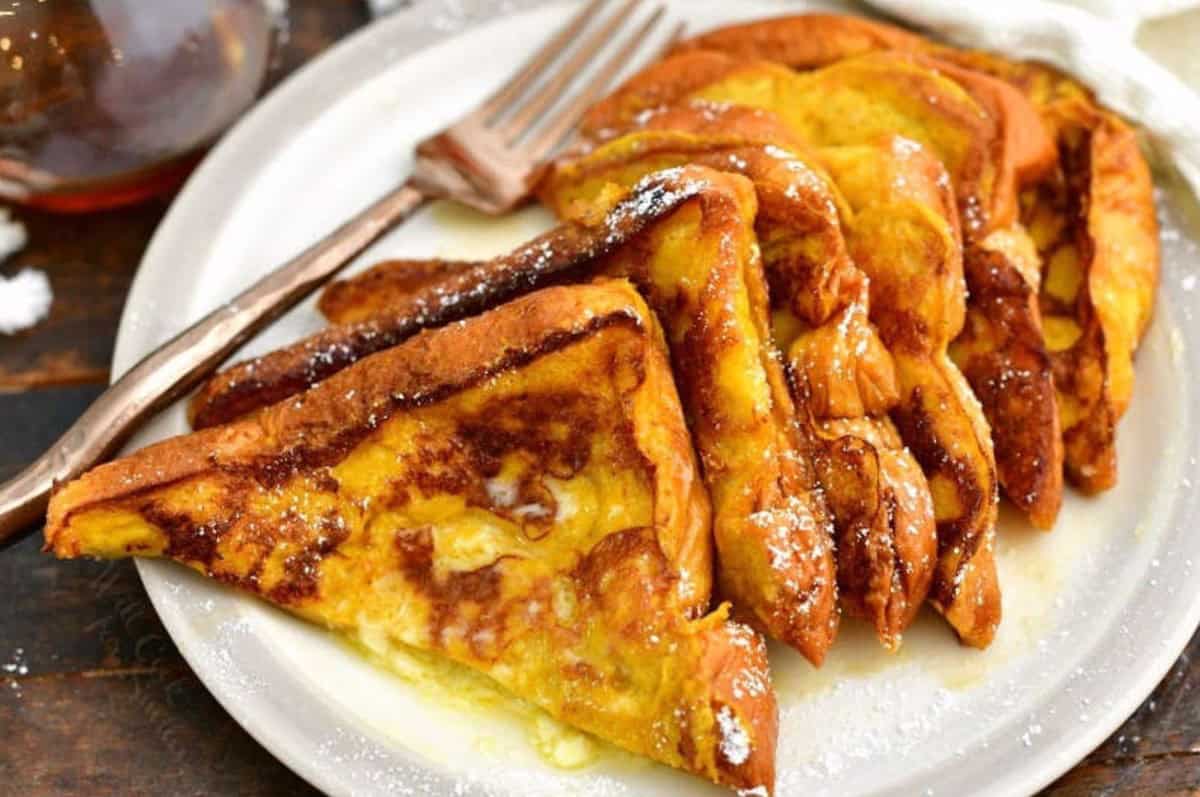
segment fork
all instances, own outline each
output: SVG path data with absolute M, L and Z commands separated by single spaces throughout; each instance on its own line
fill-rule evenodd
M 627 0 L 596 26 L 607 0 L 591 0 L 504 85 L 456 123 L 418 144 L 413 172 L 405 182 L 291 260 L 145 357 L 105 391 L 46 453 L 10 481 L 0 485 L 0 549 L 28 533 L 44 513 L 52 490 L 109 457 L 146 419 L 184 395 L 246 341 L 329 280 L 373 242 L 433 199 L 454 199 L 494 216 L 509 212 L 529 199 L 531 179 L 540 165 L 568 139 L 584 113 L 643 46 L 665 13 L 662 4 L 603 61 L 597 57 L 622 29 L 644 0 Z M 579 91 L 571 92 L 571 84 L 595 62 L 599 63 Z M 577 47 L 574 41 L 593 28 Z

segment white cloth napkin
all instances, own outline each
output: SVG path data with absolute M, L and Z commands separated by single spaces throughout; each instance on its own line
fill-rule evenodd
M 1173 74 L 1135 46 L 1132 38 L 1138 23 L 1147 16 L 1169 13 L 1194 4 L 1196 0 L 1160 0 L 1141 7 L 1127 0 L 1090 0 L 1091 7 L 1112 13 L 1108 19 L 1083 9 L 1040 0 L 1007 0 L 997 3 L 970 3 L 959 0 L 867 0 L 876 8 L 962 45 L 995 50 L 1011 56 L 1046 61 L 1074 75 L 1095 90 L 1103 103 L 1140 124 L 1200 197 L 1200 97 Z
M 410 0 L 368 0 L 368 5 L 372 13 L 376 16 L 386 13 L 411 4 Z
M 1068 4 L 1085 9 L 1114 23 L 1128 35 L 1132 37 L 1141 23 L 1177 13 L 1200 6 L 1200 0 L 1061 0 Z

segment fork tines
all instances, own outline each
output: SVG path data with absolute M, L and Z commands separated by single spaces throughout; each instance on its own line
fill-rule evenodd
M 637 51 L 649 38 L 665 15 L 665 6 L 660 5 L 630 34 L 619 38 L 620 32 L 635 15 L 645 0 L 624 0 L 617 9 L 597 25 L 593 25 L 609 0 L 590 0 L 543 48 L 533 55 L 522 69 L 493 95 L 473 114 L 478 122 L 492 130 L 509 146 L 538 161 L 553 151 L 575 127 L 584 113 L 626 68 Z M 597 58 L 607 47 L 615 47 L 614 51 L 596 65 Z M 586 72 L 586 79 L 577 89 L 572 87 Z

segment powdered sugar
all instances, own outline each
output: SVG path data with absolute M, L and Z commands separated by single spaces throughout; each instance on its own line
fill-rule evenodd
M 518 485 L 511 479 L 496 477 L 487 480 L 484 485 L 489 498 L 494 506 L 504 508 L 513 506 L 516 502 L 518 495 Z
M 740 721 L 728 706 L 722 706 L 716 715 L 720 737 L 719 749 L 721 754 L 727 761 L 735 766 L 739 766 L 748 760 L 751 752 L 750 739 Z
M 11 278 L 0 277 L 0 333 L 11 335 L 35 325 L 48 315 L 53 296 L 51 286 L 45 273 L 32 269 L 24 269 Z
M 9 277 L 0 276 L 0 331 L 7 336 L 28 328 L 45 318 L 54 295 L 50 292 L 50 282 L 42 272 L 34 269 L 25 269 L 15 276 Z M 0 208 L 0 264 L 24 248 L 30 236 L 25 233 L 25 226 L 14 218 L 8 208 Z
M 27 242 L 27 233 L 23 224 L 18 220 L 14 219 L 8 209 L 0 207 L 0 262 L 24 248 Z
M 35 325 L 47 315 L 52 299 L 50 284 L 45 274 L 38 270 L 26 269 L 7 279 L 0 275 L 0 333 L 12 334 Z M 28 237 L 24 225 L 13 217 L 8 209 L 0 207 L 0 263 L 25 247 Z

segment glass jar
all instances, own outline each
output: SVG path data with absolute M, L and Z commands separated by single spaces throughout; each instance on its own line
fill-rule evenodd
M 60 211 L 82 211 L 126 203 L 175 187 L 186 175 L 197 154 L 254 101 L 268 68 L 275 21 L 264 0 L 0 0 L 0 198 Z

